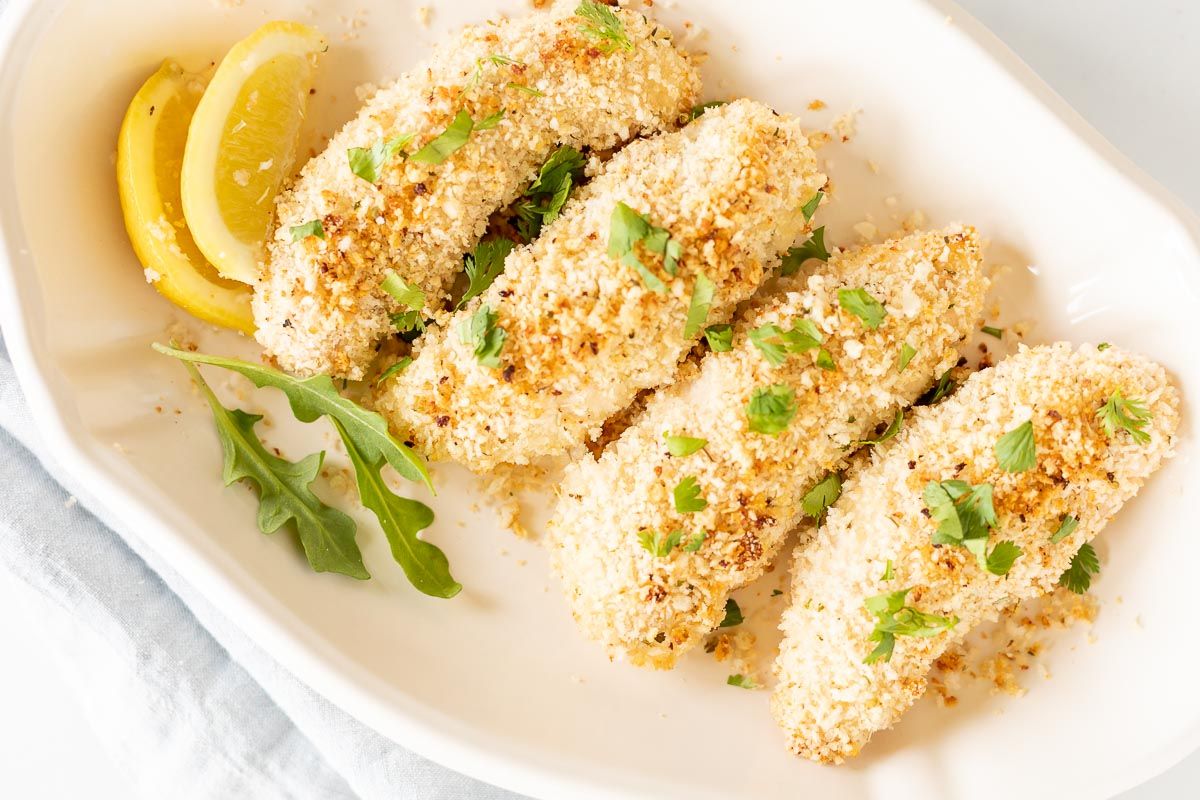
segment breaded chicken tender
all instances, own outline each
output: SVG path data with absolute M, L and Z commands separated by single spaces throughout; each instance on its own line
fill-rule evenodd
M 977 324 L 986 288 L 978 236 L 971 227 L 921 233 L 840 254 L 810 273 L 784 278 L 766 290 L 733 329 L 733 350 L 706 355 L 696 377 L 656 393 L 639 419 L 595 461 L 581 460 L 565 477 L 550 534 L 551 559 L 575 617 L 586 634 L 633 663 L 668 668 L 721 622 L 730 593 L 760 576 L 804 514 L 802 497 L 850 454 L 858 441 L 871 438 L 958 360 L 958 346 Z M 701 440 L 704 448 L 687 455 L 670 455 L 665 435 Z M 917 350 L 901 369 L 906 342 Z
M 952 396 L 938 405 L 917 409 L 899 436 L 877 448 L 869 465 L 846 480 L 844 491 L 811 544 L 797 553 L 793 565 L 791 599 L 780 625 L 784 633 L 771 707 L 793 753 L 821 762 L 838 763 L 858 753 L 874 733 L 891 727 L 926 690 L 926 677 L 936 659 L 980 622 L 994 619 L 1003 607 L 1051 591 L 1082 546 L 1098 533 L 1171 453 L 1179 418 L 1179 399 L 1162 367 L 1128 351 L 1061 344 L 1028 348 L 973 376 Z M 995 520 L 980 554 L 946 540 L 934 544 L 942 523 L 937 491 L 927 487 L 953 480 L 990 491 Z M 986 569 L 1003 541 L 1015 544 L 1021 552 L 1004 575 L 1002 563 Z M 1098 413 L 1109 403 L 1136 421 L 1132 431 Z M 867 598 L 885 598 L 874 601 L 882 616 L 866 608 Z M 1018 446 L 1030 434 L 1034 454 Z
M 439 308 L 464 256 L 483 235 L 490 214 L 514 201 L 558 145 L 598 149 L 611 148 L 637 136 L 669 129 L 685 118 L 699 91 L 699 73 L 689 57 L 673 45 L 669 29 L 634 12 L 613 9 L 625 47 L 585 31 L 585 21 L 573 13 L 578 2 L 563 2 L 546 13 L 470 27 L 439 46 L 432 59 L 378 92 L 302 171 L 296 183 L 277 200 L 278 226 L 253 302 L 258 340 L 283 368 L 299 374 L 321 373 L 361 379 L 379 341 L 393 331 L 390 315 L 405 309 L 380 287 L 389 270 L 425 294 L 425 315 Z M 465 142 L 443 141 L 438 147 L 459 146 L 438 163 L 409 157 L 447 131 L 461 112 L 473 122 Z M 377 170 L 352 171 L 348 150 L 380 148 Z M 322 235 L 294 236 L 291 228 L 320 220 Z
M 393 425 L 433 460 L 456 460 L 477 471 L 574 451 L 599 434 L 604 421 L 630 404 L 639 391 L 669 382 L 708 324 L 723 323 L 778 267 L 782 253 L 810 227 L 804 209 L 826 182 L 799 122 L 758 103 L 742 100 L 709 111 L 681 131 L 629 144 L 563 210 L 534 243 L 510 254 L 503 273 L 483 296 L 460 312 L 443 330 L 425 334 L 415 361 L 385 388 L 377 404 Z M 482 362 L 461 329 L 486 306 L 506 336 L 497 362 Z M 659 229 L 678 250 L 677 266 L 640 242 L 627 257 L 610 249 L 613 235 L 643 224 Z M 698 283 L 707 280 L 711 289 L 711 307 L 698 324 L 686 325 Z M 613 214 L 622 203 L 630 215 L 623 224 Z

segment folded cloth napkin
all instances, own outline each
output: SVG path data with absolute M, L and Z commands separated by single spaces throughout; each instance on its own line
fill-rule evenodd
M 0 337 L 0 520 L 0 568 L 13 576 L 27 607 L 35 610 L 48 642 L 94 728 L 140 794 L 152 798 L 465 798 L 485 800 L 517 797 L 432 763 L 374 732 L 304 686 L 216 611 L 130 532 L 116 526 L 97 498 L 91 498 L 58 469 L 39 442 Z

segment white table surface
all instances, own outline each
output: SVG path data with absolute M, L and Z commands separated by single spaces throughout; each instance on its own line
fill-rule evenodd
M 1200 4 L 1191 0 L 960 0 L 961 4 L 991 28 L 1123 152 L 1192 207 L 1200 211 L 1200 159 L 1193 154 L 1200 139 Z M 105 731 L 92 729 L 82 716 L 43 643 L 36 621 L 23 611 L 14 588 L 0 581 L 0 638 L 5 644 L 0 670 L 0 757 L 0 795 L 27 800 L 88 797 L 97 800 L 129 797 L 130 783 L 109 761 L 101 744 Z M 1200 756 L 1198 752 L 1164 775 L 1125 795 L 1123 800 L 1195 797 L 1200 783 Z

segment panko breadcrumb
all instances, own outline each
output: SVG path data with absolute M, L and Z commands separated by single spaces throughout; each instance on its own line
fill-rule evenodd
M 668 382 L 703 331 L 684 331 L 696 276 L 703 273 L 716 288 L 706 324 L 727 323 L 736 305 L 750 297 L 778 266 L 781 255 L 810 226 L 802 209 L 825 183 L 799 122 L 744 99 L 709 111 L 681 131 L 630 144 L 610 160 L 600 175 L 577 194 L 535 242 L 512 253 L 496 283 L 441 328 L 425 334 L 413 364 L 384 387 L 376 405 L 400 432 L 433 460 L 456 460 L 481 473 L 501 463 L 525 464 L 539 457 L 567 453 L 600 434 L 604 421 L 627 406 L 641 390 Z M 619 201 L 625 203 L 678 241 L 682 252 L 675 277 L 663 271 L 661 257 L 641 251 L 641 257 L 666 283 L 665 291 L 655 292 L 631 266 L 608 253 L 610 222 Z M 496 367 L 481 364 L 459 330 L 485 304 L 507 336 Z
M 699 91 L 699 76 L 689 56 L 674 47 L 669 29 L 636 13 L 617 11 L 633 49 L 606 50 L 595 37 L 583 32 L 572 2 L 563 2 L 547 13 L 471 27 L 440 46 L 431 60 L 375 94 L 358 116 L 332 138 L 326 150 L 306 164 L 294 186 L 281 194 L 277 203 L 278 225 L 253 302 L 258 340 L 281 366 L 299 374 L 322 373 L 360 379 L 378 341 L 392 331 L 390 314 L 402 309 L 379 285 L 390 269 L 426 293 L 426 314 L 439 307 L 454 276 L 461 271 L 463 254 L 478 242 L 493 211 L 513 201 L 559 144 L 598 149 L 614 147 L 638 135 L 670 129 L 687 115 Z M 397 154 L 382 167 L 375 185 L 351 172 L 347 152 L 411 133 L 410 154 L 440 135 L 463 109 L 477 122 L 503 110 L 503 117 L 493 129 L 472 131 L 467 143 L 439 164 L 419 163 Z M 293 241 L 291 228 L 320 219 L 324 234 Z
M 835 256 L 810 274 L 784 278 L 749 310 L 734 330 L 734 349 L 706 356 L 695 379 L 659 391 L 642 415 L 597 461 L 583 460 L 569 469 L 550 528 L 552 565 L 561 578 L 573 613 L 585 633 L 634 663 L 666 668 L 720 623 L 729 593 L 759 577 L 802 516 L 801 497 L 852 450 L 854 442 L 872 437 L 901 408 L 910 405 L 935 378 L 958 361 L 958 344 L 974 329 L 986 289 L 977 234 L 969 227 L 906 237 Z M 788 330 L 803 318 L 815 323 L 837 370 L 820 368 L 817 350 L 791 355 L 779 366 L 772 366 L 747 336 L 764 323 Z M 782 384 L 795 391 L 795 415 L 782 433 L 775 437 L 749 430 L 746 407 L 756 389 Z M 886 308 L 887 316 L 875 331 L 839 304 L 839 290 L 864 288 Z M 695 553 L 679 546 L 662 558 L 651 553 L 638 541 L 643 530 L 664 536 L 682 530 L 681 543 L 704 537 Z M 672 490 L 686 477 L 694 477 L 707 506 L 696 514 L 676 513 Z M 705 449 L 683 458 L 669 456 L 663 434 L 706 439 Z M 897 367 L 906 341 L 919 348 L 903 372 Z
M 981 621 L 993 619 L 1005 605 L 1050 591 L 1083 543 L 1091 539 L 1171 453 L 1179 416 L 1179 400 L 1162 367 L 1127 351 L 1061 344 L 1022 349 L 993 368 L 976 373 L 952 397 L 935 406 L 917 409 L 899 436 L 877 448 L 870 465 L 847 480 L 842 494 L 815 538 L 794 560 L 791 603 L 781 622 L 784 638 L 775 669 L 778 680 L 771 706 L 793 752 L 820 762 L 837 763 L 858 753 L 874 732 L 891 727 L 926 689 L 929 671 L 937 659 Z M 998 525 L 989 535 L 989 547 L 1008 539 L 1023 551 L 1003 578 L 985 571 L 964 547 L 931 543 L 938 524 L 927 512 L 922 492 L 927 483 L 953 480 L 992 485 Z M 910 588 L 905 604 L 927 614 L 959 618 L 954 630 L 926 638 L 897 635 L 891 659 L 866 664 L 876 620 L 863 604 L 866 598 Z M 1141 445 L 1124 429 L 1107 436 L 1096 415 L 1114 391 L 1143 402 L 1152 415 L 1146 429 L 1150 442 Z M 999 438 L 1032 419 L 1037 465 L 1024 472 L 1006 472 L 999 467 L 994 449 Z M 1050 540 L 1067 514 L 1078 519 L 1078 528 L 1055 544 Z M 883 578 L 889 559 L 895 577 Z

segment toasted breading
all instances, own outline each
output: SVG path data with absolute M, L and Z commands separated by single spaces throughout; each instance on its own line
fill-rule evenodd
M 809 227 L 802 208 L 826 182 L 799 122 L 758 103 L 740 100 L 710 111 L 680 131 L 629 144 L 563 210 L 535 242 L 510 254 L 503 273 L 484 295 L 456 314 L 445 328 L 425 334 L 414 363 L 386 385 L 377 405 L 398 429 L 433 460 L 457 460 L 478 471 L 570 451 L 598 435 L 605 420 L 628 405 L 642 389 L 667 383 L 702 332 L 683 330 L 697 274 L 704 273 L 716 287 L 708 324 L 727 322 L 737 304 L 750 297 L 778 265 L 781 254 Z M 683 250 L 675 277 L 664 272 L 661 257 L 642 252 L 643 259 L 667 284 L 665 292 L 654 292 L 631 266 L 608 254 L 609 224 L 618 202 L 624 202 L 670 234 Z M 494 310 L 507 336 L 498 367 L 483 366 L 458 330 L 483 304 Z
M 939 656 L 980 622 L 993 619 L 1004 606 L 1051 590 L 1082 544 L 1093 538 L 1171 453 L 1179 416 L 1179 399 L 1161 366 L 1115 347 L 1105 350 L 1061 344 L 1022 349 L 995 367 L 975 374 L 948 401 L 917 409 L 900 435 L 876 449 L 870 464 L 846 480 L 844 491 L 810 546 L 799 551 L 794 560 L 791 599 L 780 626 L 784 633 L 772 706 L 793 753 L 834 764 L 858 753 L 874 732 L 891 727 L 926 689 L 926 675 Z M 922 491 L 928 482 L 951 480 L 993 484 L 998 527 L 990 532 L 989 547 L 1009 539 L 1024 551 L 1005 577 L 989 574 L 964 547 L 931 544 L 938 522 L 926 514 Z M 866 598 L 911 587 L 905 603 L 925 613 L 960 618 L 953 630 L 928 638 L 897 636 L 891 660 L 865 664 L 876 619 L 863 605 Z M 1126 430 L 1107 437 L 1095 415 L 1114 390 L 1143 401 L 1153 415 L 1146 429 L 1151 441 L 1140 445 Z M 1000 470 L 994 450 L 998 438 L 1032 419 L 1037 466 L 1021 473 Z M 1057 543 L 1049 542 L 1066 514 L 1078 518 L 1078 529 Z M 888 558 L 893 562 L 894 579 L 882 580 Z
M 720 623 L 730 593 L 760 576 L 802 515 L 801 496 L 850 454 L 853 442 L 870 437 L 958 359 L 957 346 L 972 330 L 981 311 L 986 286 L 978 237 L 972 228 L 921 233 L 838 255 L 812 272 L 778 280 L 734 328 L 734 349 L 705 357 L 695 378 L 658 392 L 641 416 L 597 461 L 581 460 L 566 475 L 551 528 L 551 562 L 562 580 L 573 614 L 586 633 L 634 663 L 667 668 Z M 770 322 L 787 331 L 803 318 L 816 324 L 837 367 L 835 372 L 817 366 L 817 350 L 790 355 L 782 365 L 773 367 L 749 339 L 750 331 Z M 780 384 L 795 390 L 796 413 L 778 437 L 750 431 L 746 407 L 756 389 Z M 888 310 L 882 324 L 873 331 L 839 304 L 839 289 L 864 288 Z M 639 531 L 667 533 L 682 529 L 682 543 L 706 536 L 695 553 L 679 548 L 660 558 L 639 544 Z M 679 514 L 673 506 L 673 490 L 685 477 L 694 477 L 708 506 L 698 513 Z M 707 439 L 703 451 L 681 458 L 668 455 L 664 433 Z M 905 341 L 919 349 L 903 372 L 897 368 Z
M 389 269 L 426 292 L 428 313 L 439 307 L 452 278 L 462 269 L 462 257 L 483 235 L 490 214 L 514 200 L 558 144 L 584 148 L 611 148 L 639 135 L 671 128 L 687 114 L 699 91 L 699 77 L 690 57 L 673 46 L 669 29 L 633 12 L 617 10 L 633 49 L 605 49 L 597 38 L 582 31 L 572 3 L 559 3 L 551 12 L 470 27 L 440 46 L 431 59 L 377 93 L 303 170 L 294 186 L 280 195 L 277 205 L 278 226 L 253 303 L 259 341 L 282 367 L 300 374 L 323 373 L 360 379 L 380 339 L 393 332 L 388 315 L 402 309 L 379 286 Z M 443 132 L 461 109 L 477 122 L 503 109 L 504 115 L 494 129 L 473 131 L 467 143 L 439 165 L 418 163 L 396 155 L 383 168 L 377 185 L 354 175 L 346 151 L 411 133 L 415 137 L 405 149 L 411 154 Z M 291 227 L 321 219 L 325 238 L 313 236 L 292 242 Z

